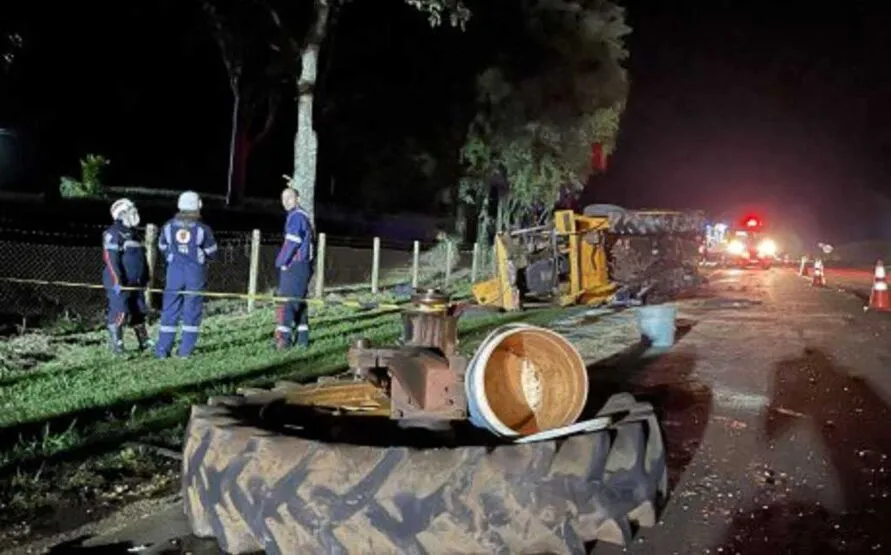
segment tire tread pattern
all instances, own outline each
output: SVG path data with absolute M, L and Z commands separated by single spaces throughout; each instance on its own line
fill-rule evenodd
M 525 444 L 424 449 L 337 444 L 269 431 L 234 417 L 233 407 L 250 401 L 250 394 L 241 402 L 228 398 L 193 407 L 187 433 L 183 462 L 184 507 L 192 529 L 197 536 L 215 538 L 227 553 L 313 554 L 482 553 L 585 553 L 596 539 L 622 544 L 629 542 L 634 526 L 653 526 L 656 508 L 667 494 L 666 458 L 661 432 L 650 405 L 619 394 L 609 400 L 602 411 L 619 410 L 628 415 L 607 430 L 550 441 Z
M 583 211 L 584 216 L 609 218 L 610 232 L 620 235 L 643 236 L 664 234 L 675 235 L 697 234 L 702 232 L 706 221 L 704 213 L 697 211 L 684 212 L 628 210 L 618 206 L 605 204 L 587 205 Z

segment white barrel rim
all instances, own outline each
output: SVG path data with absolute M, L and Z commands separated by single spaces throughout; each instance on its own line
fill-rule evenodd
M 547 328 L 521 323 L 512 323 L 500 327 L 492 331 L 483 342 L 484 348 L 478 350 L 467 366 L 473 369 L 480 359 L 487 361 L 498 345 L 490 340 L 499 335 L 503 339 L 521 331 L 533 330 L 543 332 L 564 342 L 569 345 L 574 356 L 581 367 L 587 368 L 577 348 L 563 336 L 556 332 Z M 497 435 L 505 437 L 516 437 L 520 434 L 503 423 L 494 412 L 485 395 L 474 396 L 474 402 L 482 417 Z M 479 392 L 485 392 L 484 371 L 467 372 L 465 380 L 466 397 L 471 398 L 470 392 L 473 389 Z M 584 378 L 584 398 L 583 405 L 587 403 L 590 384 L 588 374 L 586 370 L 583 374 Z M 472 384 L 473 388 L 468 386 Z M 484 366 L 481 370 L 485 370 Z

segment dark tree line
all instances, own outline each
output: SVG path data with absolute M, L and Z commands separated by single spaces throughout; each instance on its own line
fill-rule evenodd
M 254 172 L 274 166 L 278 181 L 284 173 L 311 209 L 317 193 L 334 202 L 356 202 L 383 210 L 420 203 L 469 208 L 471 214 L 487 215 L 499 206 L 503 224 L 546 216 L 561 190 L 578 188 L 591 171 L 591 149 L 595 143 L 612 150 L 629 84 L 621 65 L 627 55 L 622 41 L 628 31 L 622 7 L 605 0 L 481 0 L 465 4 L 443 0 L 316 0 L 313 4 L 276 0 L 196 0 L 192 2 L 128 8 L 143 19 L 148 10 L 155 10 L 154 21 L 165 21 L 176 13 L 178 20 L 159 30 L 183 38 L 157 39 L 156 49 L 171 53 L 184 48 L 197 76 L 215 76 L 214 95 L 200 109 L 204 118 L 190 127 L 207 127 L 214 137 L 212 146 L 196 145 L 195 154 L 220 171 L 225 181 L 211 187 L 233 204 L 270 190 L 270 170 L 258 181 Z M 43 31 L 43 53 L 29 62 L 27 36 L 11 50 L 8 37 L 0 56 L 12 51 L 14 65 L 4 61 L 4 72 L 47 60 L 50 26 Z M 180 76 L 156 74 L 163 65 L 160 52 L 156 66 L 144 68 L 157 88 L 182 87 L 185 95 L 196 94 Z M 116 84 L 132 102 L 149 103 L 148 93 Z M 122 73 L 136 76 L 139 64 L 153 53 L 148 45 Z M 32 100 L 15 111 L 47 111 Z M 82 73 L 86 82 L 102 70 L 88 67 Z M 493 181 L 505 185 L 491 203 Z M 25 77 L 7 84 L 28 88 Z M 92 146 L 79 144 L 78 159 Z M 270 151 L 282 157 L 270 165 Z M 132 156 L 121 150 L 110 159 Z

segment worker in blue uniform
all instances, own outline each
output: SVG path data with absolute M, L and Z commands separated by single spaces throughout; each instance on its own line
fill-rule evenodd
M 158 242 L 159 250 L 166 263 L 166 282 L 163 298 L 159 332 L 155 353 L 158 358 L 165 358 L 170 356 L 180 320 L 182 321 L 182 336 L 177 356 L 188 357 L 193 353 L 197 341 L 203 310 L 204 296 L 200 294 L 206 289 L 206 263 L 215 256 L 218 247 L 210 227 L 201 221 L 200 212 L 202 206 L 200 198 L 195 192 L 187 191 L 180 195 L 178 201 L 178 214 L 161 228 Z
M 278 307 L 275 334 L 275 342 L 278 349 L 290 348 L 295 344 L 301 347 L 307 347 L 309 343 L 308 309 L 305 300 L 313 270 L 313 250 L 314 232 L 311 219 L 308 213 L 300 207 L 298 191 L 288 187 L 282 193 L 281 198 L 282 204 L 287 213 L 284 232 L 284 241 L 276 259 L 276 264 L 279 274 L 278 296 L 289 298 Z M 296 324 L 296 336 L 293 332 Z
M 150 343 L 145 325 L 146 311 L 144 292 L 128 288 L 144 288 L 148 281 L 148 268 L 145 251 L 137 227 L 140 221 L 138 210 L 132 201 L 123 197 L 113 203 L 110 210 L 114 223 L 103 232 L 103 274 L 102 278 L 108 301 L 107 324 L 111 349 L 116 355 L 124 352 L 123 328 L 126 323 L 135 331 L 140 351 L 149 347 Z

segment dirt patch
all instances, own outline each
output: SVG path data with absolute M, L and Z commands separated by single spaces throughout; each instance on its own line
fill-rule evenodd
M 179 507 L 179 495 L 169 495 L 139 501 L 121 506 L 115 511 L 104 517 L 74 529 L 61 533 L 35 540 L 30 543 L 13 547 L 9 544 L 4 544 L 7 548 L 0 555 L 28 555 L 42 552 L 51 548 L 50 553 L 78 553 L 82 545 L 89 542 L 89 538 L 113 534 L 118 531 L 150 515 L 154 515 L 172 507 Z M 126 553 L 128 549 L 123 547 L 118 551 L 107 549 L 97 548 L 96 553 Z
M 553 330 L 565 336 L 579 351 L 586 364 L 591 364 L 612 357 L 638 342 L 640 335 L 633 311 L 616 312 L 589 314 L 583 314 L 571 319 L 560 321 L 551 326 Z
M 0 346 L 0 385 L 3 385 L 3 381 L 14 373 L 28 370 L 42 363 L 50 361 L 55 357 L 50 336 L 37 333 L 31 333 L 4 340 Z
M 0 545 L 11 548 L 74 529 L 102 518 L 139 499 L 150 499 L 172 494 L 179 488 L 179 462 L 149 454 L 143 454 L 129 447 L 123 451 L 76 464 L 64 464 L 46 472 L 39 470 L 33 473 L 20 472 L 0 482 Z

